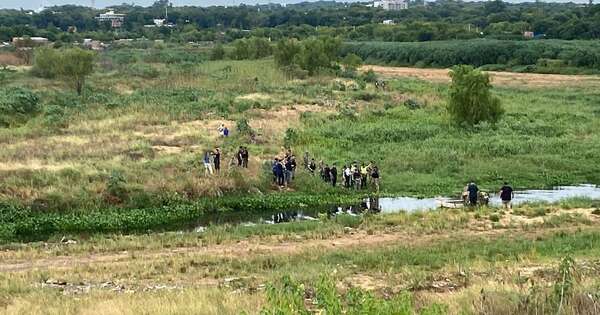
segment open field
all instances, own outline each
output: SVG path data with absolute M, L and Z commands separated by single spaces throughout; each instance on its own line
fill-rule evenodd
M 592 88 L 600 86 L 600 76 L 594 75 L 572 75 L 550 74 L 523 73 L 491 71 L 487 71 L 491 76 L 493 84 L 497 86 L 505 86 L 519 88 L 534 88 L 557 87 L 562 88 L 588 86 Z M 372 70 L 378 74 L 390 79 L 399 78 L 413 78 L 438 83 L 449 83 L 451 78 L 447 75 L 450 69 L 432 69 L 404 67 L 396 67 L 367 65 L 362 67 L 363 71 Z
M 322 76 L 301 80 L 289 78 L 274 66 L 272 60 L 203 62 L 199 64 L 147 62 L 137 61 L 134 66 L 117 64 L 121 54 L 107 56 L 102 68 L 90 78 L 87 90 L 82 98 L 75 97 L 61 81 L 32 78 L 25 72 L 15 72 L 9 86 L 24 86 L 39 94 L 43 112 L 22 126 L 0 130 L 0 141 L 4 149 L 0 155 L 0 194 L 4 200 L 48 210 L 83 209 L 100 209 L 112 206 L 132 208 L 163 204 L 165 200 L 193 200 L 198 197 L 273 190 L 261 165 L 291 145 L 299 157 L 306 149 L 315 157 L 340 166 L 349 161 L 377 161 L 382 171 L 382 190 L 388 194 L 422 195 L 455 194 L 469 178 L 475 178 L 487 189 L 495 189 L 505 178 L 522 188 L 545 187 L 559 184 L 598 183 L 598 165 L 594 159 L 600 152 L 598 137 L 598 80 L 591 76 L 558 76 L 527 74 L 493 73 L 496 90 L 507 110 L 506 117 L 495 126 L 481 126 L 466 132 L 451 123 L 445 109 L 446 87 L 445 70 L 374 67 L 389 82 L 387 91 L 377 90 L 371 82 Z M 217 146 L 223 149 L 225 169 L 222 176 L 203 178 L 199 161 L 203 152 Z M 292 190 L 313 194 L 333 190 L 301 173 Z M 251 153 L 250 170 L 227 167 L 239 145 L 248 145 Z M 254 141 L 236 132 L 236 121 L 246 118 L 258 136 Z M 232 138 L 218 139 L 216 128 L 221 122 L 232 128 Z M 123 195 L 110 195 L 109 187 L 114 178 L 122 179 Z M 44 114 L 44 108 L 59 106 L 64 114 Z M 403 105 L 410 101 L 420 108 L 412 110 Z M 540 86 L 553 86 L 553 91 L 542 90 Z
M 504 314 L 507 310 L 517 314 L 527 314 L 520 301 L 526 298 L 539 299 L 526 305 L 530 310 L 547 311 L 554 308 L 552 290 L 560 280 L 560 263 L 567 255 L 575 260 L 576 279 L 563 306 L 565 314 L 592 314 L 598 305 L 598 285 L 596 275 L 600 270 L 597 259 L 600 237 L 597 227 L 600 217 L 589 213 L 594 209 L 561 210 L 555 207 L 545 207 L 547 213 L 540 217 L 535 208 L 522 207 L 512 214 L 483 209 L 474 212 L 446 211 L 364 217 L 344 217 L 322 222 L 301 222 L 273 225 L 210 227 L 204 232 L 162 233 L 132 236 L 107 235 L 88 238 L 75 236 L 75 241 L 7 245 L 0 255 L 0 308 L 8 314 L 86 314 L 91 310 L 96 314 L 156 314 L 165 313 L 236 314 L 243 310 L 251 314 L 270 308 L 271 294 L 267 288 L 286 275 L 304 284 L 302 298 L 309 309 L 318 310 L 321 305 L 312 288 L 318 288 L 323 275 L 327 275 L 339 292 L 347 292 L 352 288 L 368 291 L 377 298 L 389 299 L 408 294 L 411 307 L 417 311 L 436 310 L 433 314 Z M 538 217 L 542 219 L 528 221 L 523 219 Z
M 599 80 L 592 76 L 552 76 L 493 72 L 493 93 L 500 98 L 506 113 L 497 123 L 463 127 L 452 121 L 446 109 L 448 91 L 447 70 L 372 67 L 376 77 L 365 71 L 343 77 L 328 73 L 298 79 L 279 69 L 271 58 L 250 61 L 207 61 L 191 52 L 152 50 L 107 51 L 99 57 L 97 71 L 89 77 L 82 96 L 77 96 L 65 82 L 35 77 L 24 67 L 8 73 L 3 96 L 17 90 L 21 99 L 39 101 L 39 109 L 30 115 L 14 116 L 0 131 L 0 312 L 10 314 L 240 314 L 304 314 L 324 312 L 332 314 L 596 314 L 599 307 L 600 218 L 597 201 L 586 198 L 563 200 L 555 205 L 528 203 L 508 212 L 494 208 L 355 216 L 315 214 L 319 220 L 268 225 L 255 223 L 260 215 L 288 210 L 325 212 L 373 193 L 372 186 L 357 193 L 329 185 L 301 169 L 290 187 L 283 189 L 273 186 L 269 161 L 291 147 L 299 159 L 305 150 L 318 160 L 340 166 L 352 161 L 373 161 L 381 168 L 381 195 L 457 196 L 466 182 L 473 179 L 485 190 L 494 194 L 505 180 L 517 188 L 536 188 L 583 183 L 600 184 L 600 105 Z M 202 175 L 201 154 L 218 146 L 223 150 L 223 172 L 214 176 Z M 244 170 L 230 163 L 239 146 L 250 148 L 250 167 Z M 220 137 L 216 129 L 222 122 L 232 130 L 229 138 Z M 386 89 L 377 89 L 376 80 L 385 80 Z

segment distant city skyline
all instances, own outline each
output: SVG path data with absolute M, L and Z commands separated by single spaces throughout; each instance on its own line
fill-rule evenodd
M 37 9 L 43 6 L 52 6 L 69 4 L 73 4 L 85 6 L 91 6 L 92 0 L 0 0 L 0 9 L 19 9 L 21 8 L 31 10 Z M 232 0 L 171 0 L 171 3 L 175 6 L 182 6 L 186 5 L 197 6 L 226 5 L 238 5 L 242 3 L 253 5 L 258 3 L 262 4 L 271 3 L 293 3 L 304 2 L 305 0 Z M 126 3 L 144 6 L 148 6 L 155 2 L 152 0 L 95 0 L 95 7 L 99 8 Z M 546 2 L 563 2 L 588 3 L 588 0 L 562 1 L 555 0 L 553 1 L 543 1 Z M 528 1 L 506 1 L 509 2 L 532 2 L 535 0 L 530 0 Z M 357 2 L 361 0 L 350 0 L 348 1 L 338 1 L 341 2 Z

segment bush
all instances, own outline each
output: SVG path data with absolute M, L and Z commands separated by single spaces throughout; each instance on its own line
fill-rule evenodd
M 36 49 L 34 53 L 34 64 L 31 70 L 31 72 L 34 76 L 44 78 L 55 78 L 57 75 L 57 70 L 58 64 L 57 64 L 60 60 L 60 56 L 58 50 L 46 47 L 42 47 Z
M 44 109 L 43 124 L 49 127 L 64 128 L 68 126 L 68 118 L 63 107 L 55 105 L 49 105 Z
M 224 59 L 225 55 L 225 50 L 223 46 L 224 45 L 218 44 L 211 50 L 210 55 L 210 59 L 213 60 L 220 60 Z
M 39 111 L 39 97 L 30 90 L 22 88 L 13 88 L 5 90 L 0 90 L 0 126 L 6 127 L 24 122 L 30 117 Z
M 472 126 L 484 121 L 486 121 L 494 123 L 498 121 L 504 112 L 499 99 L 490 93 L 491 86 L 489 77 L 487 74 L 475 69 L 471 66 L 455 66 L 450 72 L 452 82 L 450 87 L 448 109 L 453 118 L 457 123 Z
M 243 118 L 240 118 L 236 123 L 236 129 L 239 134 L 246 135 L 254 135 L 254 131 L 249 124 L 247 119 Z
M 142 63 L 135 63 L 133 64 L 132 64 L 127 67 L 127 71 L 130 75 L 148 79 L 157 78 L 160 74 L 160 73 L 157 69 L 152 66 L 148 64 Z

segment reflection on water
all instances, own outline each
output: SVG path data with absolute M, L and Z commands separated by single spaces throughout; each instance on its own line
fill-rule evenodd
M 225 214 L 217 213 L 196 223 L 202 226 L 227 223 L 232 224 L 247 222 L 243 225 L 250 225 L 254 222 L 274 224 L 302 220 L 318 220 L 319 214 L 323 213 L 330 217 L 341 214 L 356 215 L 368 211 L 372 212 L 391 213 L 403 211 L 410 212 L 432 210 L 440 207 L 453 208 L 462 208 L 462 200 L 445 197 L 427 198 L 399 197 L 391 197 L 379 198 L 371 197 L 352 205 L 346 205 L 342 206 L 334 205 L 325 206 L 321 209 L 313 209 L 301 211 L 292 209 L 284 209 L 277 213 L 254 215 L 250 215 L 246 213 L 231 213 Z M 600 187 L 593 185 L 581 185 L 577 186 L 561 186 L 548 190 L 535 190 L 515 191 L 514 205 L 530 202 L 539 202 L 554 203 L 568 198 L 581 197 L 593 199 L 600 199 Z M 490 200 L 490 206 L 501 206 L 501 201 L 497 193 L 492 193 Z

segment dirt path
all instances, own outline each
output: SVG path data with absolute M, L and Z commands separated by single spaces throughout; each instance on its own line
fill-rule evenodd
M 600 76 L 584 75 L 568 75 L 546 74 L 503 72 L 488 71 L 492 78 L 492 83 L 498 85 L 510 86 L 541 87 L 553 86 L 576 87 L 595 85 L 600 85 Z M 366 71 L 370 69 L 379 74 L 386 77 L 411 77 L 433 82 L 449 82 L 450 78 L 448 75 L 449 69 L 430 69 L 403 67 L 391 67 L 371 65 L 366 65 L 360 69 Z
M 264 255 L 291 255 L 318 249 L 347 249 L 358 248 L 373 249 L 377 247 L 396 245 L 414 246 L 454 239 L 478 237 L 499 237 L 504 236 L 513 237 L 518 236 L 533 237 L 558 231 L 573 230 L 575 228 L 558 228 L 539 231 L 526 231 L 513 229 L 477 231 L 472 230 L 452 231 L 452 233 L 421 235 L 416 235 L 403 232 L 399 232 L 370 235 L 364 231 L 354 231 L 336 238 L 320 240 L 306 240 L 279 242 L 254 239 L 245 240 L 234 244 L 213 245 L 193 247 L 186 247 L 153 251 L 125 251 L 117 253 L 107 253 L 66 256 L 55 256 L 29 259 L 25 258 L 0 262 L 0 273 L 23 272 L 39 269 L 69 269 L 83 265 L 102 264 L 125 264 L 130 261 L 137 260 L 149 261 L 182 254 L 192 254 L 214 258 L 230 258 L 247 259 Z

